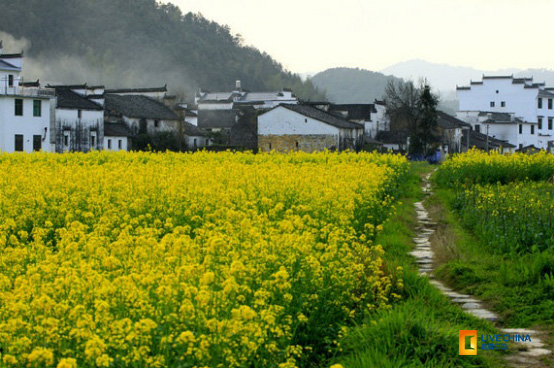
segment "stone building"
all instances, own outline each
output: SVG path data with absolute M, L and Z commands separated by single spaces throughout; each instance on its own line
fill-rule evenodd
M 364 126 L 362 124 L 354 123 L 311 106 L 299 104 L 298 105 L 286 104 L 275 107 L 269 111 L 262 114 L 258 117 L 258 150 L 267 152 L 273 150 L 284 152 L 300 150 L 308 152 L 321 151 L 326 149 L 342 151 L 348 149 L 354 150 L 359 148 L 363 139 Z

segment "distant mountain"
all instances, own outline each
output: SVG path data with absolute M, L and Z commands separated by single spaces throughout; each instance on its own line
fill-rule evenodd
M 330 101 L 337 103 L 371 103 L 376 99 L 382 99 L 387 84 L 389 80 L 399 79 L 392 76 L 387 76 L 381 73 L 371 71 L 357 68 L 332 68 L 319 73 L 315 75 L 311 78 L 311 82 L 319 89 L 325 92 Z
M 183 14 L 178 7 L 165 1 L 147 0 L 51 0 L 2 0 L 2 10 L 0 14 L 0 39 L 4 39 L 4 52 L 16 53 L 25 48 L 24 72 L 27 80 L 40 78 L 42 82 L 105 84 L 109 88 L 168 85 L 171 91 L 179 90 L 191 96 L 198 88 L 214 90 L 231 90 L 235 85 L 235 80 L 241 80 L 243 87 L 252 90 L 273 90 L 289 87 L 301 98 L 320 100 L 326 98 L 318 92 L 309 81 L 303 82 L 299 76 L 289 72 L 267 54 L 252 47 L 245 46 L 239 36 L 231 34 L 229 27 L 208 20 L 201 15 L 191 13 Z M 11 45 L 20 49 L 7 48 Z
M 409 79 L 417 82 L 421 78 L 426 78 L 434 89 L 448 93 L 455 90 L 457 85 L 462 86 L 469 85 L 471 80 L 476 81 L 482 79 L 483 75 L 514 75 L 514 77 L 533 77 L 535 82 L 544 82 L 548 85 L 554 86 L 554 71 L 549 69 L 529 69 L 523 70 L 514 68 L 491 71 L 483 70 L 467 67 L 453 66 L 445 64 L 439 64 L 417 59 L 395 64 L 382 70 L 381 72 L 408 80 Z

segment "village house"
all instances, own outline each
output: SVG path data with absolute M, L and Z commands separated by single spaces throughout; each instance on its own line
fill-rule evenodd
M 139 143 L 139 138 L 148 136 L 156 141 L 162 140 L 167 141 L 171 140 L 177 145 L 182 143 L 183 131 L 183 122 L 175 112 L 157 99 L 139 94 L 125 94 L 105 93 L 105 110 L 106 122 L 124 124 L 127 128 L 132 141 L 127 145 L 131 149 L 144 148 L 137 146 Z
M 544 149 L 548 148 L 554 141 L 554 94 L 552 88 L 546 88 L 544 83 L 534 83 L 532 78 L 515 78 L 511 76 L 483 76 L 482 81 L 471 81 L 469 86 L 457 87 L 457 92 L 460 103 L 459 111 L 457 117 L 472 125 L 475 131 L 487 134 L 501 140 L 507 140 L 512 144 L 520 148 L 527 146 L 533 146 Z
M 4 54 L 1 40 L 0 43 L 0 152 L 12 152 L 23 151 L 28 152 L 41 150 L 46 151 L 52 151 L 53 147 L 50 143 L 50 137 L 52 132 L 51 123 L 51 110 L 54 104 L 54 91 L 42 89 L 34 84 L 23 85 L 22 80 L 23 54 Z
M 282 104 L 258 116 L 258 148 L 261 152 L 274 150 L 283 152 L 300 150 L 308 152 L 321 151 L 326 149 L 342 151 L 347 149 L 356 150 L 362 143 L 364 127 L 360 124 L 351 122 L 337 116 L 311 106 L 302 104 Z
M 46 87 L 51 88 L 55 91 L 56 99 L 53 132 L 51 136 L 51 142 L 55 147 L 56 152 L 76 151 L 81 152 L 87 152 L 90 150 L 99 150 L 103 149 L 104 137 L 104 109 L 102 105 L 102 99 L 104 88 L 103 86 L 90 86 L 84 85 L 49 85 Z M 93 99 L 88 97 L 93 95 Z

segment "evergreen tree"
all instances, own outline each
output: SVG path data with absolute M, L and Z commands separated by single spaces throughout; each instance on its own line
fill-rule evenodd
M 420 91 L 417 103 L 417 114 L 415 128 L 411 136 L 410 149 L 411 153 L 427 156 L 434 152 L 438 143 L 439 139 L 437 132 L 437 106 L 439 101 L 437 96 L 432 93 L 430 85 L 425 80 L 419 89 Z

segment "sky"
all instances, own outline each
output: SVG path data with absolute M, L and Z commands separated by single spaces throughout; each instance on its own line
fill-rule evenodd
M 319 72 L 332 67 L 356 67 L 378 71 L 399 62 L 415 59 L 421 59 L 436 63 L 472 67 L 485 70 L 495 70 L 507 68 L 554 68 L 554 48 L 552 44 L 552 21 L 554 13 L 554 0 L 343 0 L 337 1 L 319 0 L 169 0 L 185 12 L 201 13 L 205 18 L 230 26 L 232 34 L 241 34 L 245 44 L 266 52 L 283 65 L 287 70 L 297 73 Z

